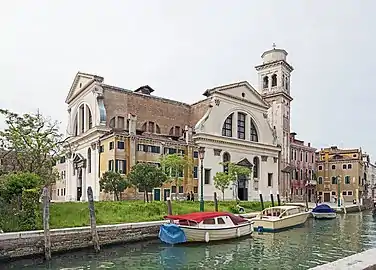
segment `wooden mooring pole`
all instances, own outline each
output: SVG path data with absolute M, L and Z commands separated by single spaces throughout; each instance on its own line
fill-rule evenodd
M 88 200 L 89 204 L 88 203 L 90 218 L 91 232 L 93 244 L 95 251 L 98 252 L 100 251 L 99 239 L 96 226 L 96 222 L 95 209 L 94 205 L 93 192 L 91 187 L 90 185 L 87 189 Z
M 169 197 L 168 196 L 167 201 L 168 215 L 172 215 L 172 208 L 171 197 Z
M 277 193 L 277 201 L 279 207 L 281 205 L 280 196 L 278 192 Z
M 215 212 L 218 212 L 218 203 L 217 194 L 218 193 L 214 192 L 214 202 Z
M 272 206 L 272 207 L 276 206 L 274 204 L 274 197 L 272 191 L 270 191 L 270 194 Z
M 50 237 L 49 218 L 49 203 L 50 201 L 48 188 L 44 186 L 43 191 L 43 218 L 44 238 L 44 244 L 45 258 L 47 261 L 51 260 L 51 244 Z
M 260 210 L 264 210 L 264 204 L 263 197 L 261 191 L 259 191 L 260 200 L 261 206 L 262 209 Z

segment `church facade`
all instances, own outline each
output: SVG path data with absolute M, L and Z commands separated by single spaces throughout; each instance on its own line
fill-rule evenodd
M 58 167 L 64 177 L 63 182 L 58 182 L 59 196 L 54 197 L 58 201 L 87 201 L 86 191 L 88 186 L 92 186 L 95 200 L 111 199 L 111 195 L 102 193 L 99 186 L 99 179 L 104 172 L 110 170 L 126 175 L 137 162 L 149 162 L 158 165 L 160 157 L 167 154 L 178 153 L 186 156 L 192 161 L 193 167 L 181 173 L 182 184 L 179 188 L 170 183 L 158 188 L 148 191 L 153 200 L 164 200 L 173 194 L 181 197 L 192 191 L 198 200 L 201 175 L 200 161 L 198 151 L 201 146 L 205 148 L 203 163 L 204 199 L 212 199 L 214 192 L 221 193 L 214 186 L 214 176 L 225 169 L 221 163 L 228 161 L 253 169 L 249 178 L 240 178 L 225 191 L 225 199 L 259 200 L 259 192 L 267 196 L 271 193 L 287 197 L 290 189 L 289 145 L 290 123 L 290 74 L 293 69 L 286 61 L 287 51 L 274 48 L 262 54 L 262 64 L 255 67 L 259 75 L 259 91 L 247 82 L 239 82 L 213 88 L 204 92 L 204 98 L 192 105 L 152 95 L 154 91 L 150 86 L 142 86 L 135 90 L 130 90 L 105 84 L 103 77 L 79 72 L 76 76 L 66 99 L 68 116 L 66 157 Z M 123 194 L 122 199 L 140 199 L 145 192 L 138 190 L 128 190 Z M 64 184 L 63 196 L 60 195 Z

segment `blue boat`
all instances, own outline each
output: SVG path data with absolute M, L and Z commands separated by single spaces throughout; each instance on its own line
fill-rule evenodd
M 317 206 L 312 210 L 312 214 L 315 219 L 332 219 L 336 218 L 336 211 L 328 205 L 326 204 L 321 204 Z

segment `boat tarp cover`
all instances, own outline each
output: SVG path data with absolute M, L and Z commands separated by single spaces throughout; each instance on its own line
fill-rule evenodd
M 183 243 L 187 241 L 186 238 L 184 231 L 177 225 L 173 224 L 165 224 L 160 227 L 159 236 L 160 240 L 168 244 L 174 244 Z
M 204 220 L 221 216 L 229 216 L 235 225 L 239 225 L 241 223 L 247 222 L 248 220 L 242 217 L 234 215 L 235 214 L 224 212 L 196 212 L 194 213 L 179 215 L 169 215 L 164 217 L 165 219 L 176 220 L 184 220 L 193 221 L 197 223 L 199 223 Z
M 329 206 L 330 205 L 325 204 L 321 204 L 319 205 L 312 210 L 312 212 L 317 213 L 332 213 L 336 211 Z

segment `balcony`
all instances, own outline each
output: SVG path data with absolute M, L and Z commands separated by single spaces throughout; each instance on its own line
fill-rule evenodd
M 308 183 L 308 185 L 317 185 L 317 181 L 315 180 L 309 180 Z

